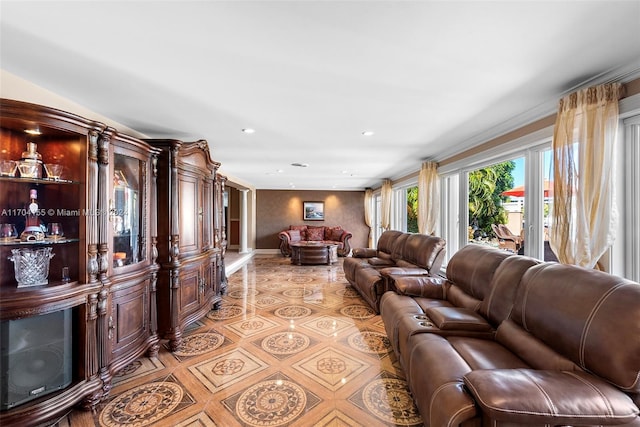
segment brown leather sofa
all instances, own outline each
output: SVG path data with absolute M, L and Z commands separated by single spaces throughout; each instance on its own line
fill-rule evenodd
M 424 276 L 394 276 L 390 289 L 394 292 L 387 292 L 381 297 L 380 310 L 387 334 L 403 368 L 408 371 L 408 355 L 405 350 L 408 339 L 411 335 L 424 332 L 435 333 L 446 336 L 463 334 L 469 336 L 492 337 L 498 324 L 508 316 L 515 292 L 522 276 L 528 268 L 539 262 L 531 258 L 514 255 L 509 252 L 481 245 L 471 244 L 458 251 L 447 264 L 447 279 Z
M 445 241 L 439 237 L 396 231 L 385 231 L 379 239 L 377 248 L 357 248 L 352 251 L 352 256 L 345 258 L 343 265 L 345 277 L 353 287 L 378 314 L 381 295 L 389 288 L 392 277 L 408 275 L 428 275 L 437 274 L 441 268 L 445 253 Z
M 543 263 L 516 255 L 500 256 L 493 250 L 469 244 L 453 256 L 448 265 L 446 280 L 423 277 L 401 277 L 394 281 L 395 290 L 388 291 L 381 299 L 381 314 L 394 348 L 401 361 L 414 399 L 426 426 L 584 426 L 609 425 L 640 426 L 639 410 L 640 398 L 640 284 L 594 270 L 554 263 Z
M 339 256 L 345 257 L 351 252 L 350 241 L 352 234 L 348 231 L 341 228 L 341 226 L 318 226 L 296 225 L 290 225 L 289 229 L 279 232 L 278 236 L 280 240 L 280 250 L 282 254 L 287 257 L 291 255 L 290 243 L 301 241 L 315 241 L 329 243 L 334 243 L 338 245 L 337 252 Z

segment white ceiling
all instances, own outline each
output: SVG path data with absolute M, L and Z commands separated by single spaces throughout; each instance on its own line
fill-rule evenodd
M 150 137 L 209 140 L 214 158 L 222 163 L 222 171 L 253 187 L 261 189 L 321 189 L 356 190 L 378 186 L 383 178 L 397 178 L 417 170 L 424 159 L 440 160 L 494 136 L 554 112 L 560 95 L 580 86 L 610 79 L 637 78 L 640 73 L 640 1 L 132 1 L 0 1 L 1 68 Z M 249 136 L 240 130 L 251 127 L 257 131 Z M 292 167 L 294 162 L 310 164 L 307 168 Z M 376 131 L 371 137 L 361 135 L 364 130 Z

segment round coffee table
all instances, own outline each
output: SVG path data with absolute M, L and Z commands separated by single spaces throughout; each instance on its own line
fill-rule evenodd
M 301 241 L 290 243 L 291 253 L 291 263 L 297 265 L 301 265 L 305 264 L 310 265 L 325 264 L 329 265 L 338 261 L 337 251 L 338 245 L 336 244 L 313 241 Z

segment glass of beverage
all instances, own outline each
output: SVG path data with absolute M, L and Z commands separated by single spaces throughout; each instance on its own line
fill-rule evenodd
M 64 236 L 62 224 L 58 222 L 53 222 L 48 224 L 47 229 L 47 233 L 49 237 L 55 240 L 61 239 Z
M 17 239 L 18 235 L 17 230 L 14 224 L 8 223 L 2 223 L 4 224 L 0 224 L 0 238 L 1 240 L 6 242 L 11 241 Z
M 47 178 L 54 180 L 58 180 L 61 179 L 62 172 L 64 167 L 60 164 L 45 164 L 44 167 L 45 167 L 45 171 L 47 174 Z
M 11 160 L 1 160 L 0 163 L 0 175 L 3 176 L 11 176 L 11 177 L 15 176 L 16 170 L 17 170 L 18 162 Z

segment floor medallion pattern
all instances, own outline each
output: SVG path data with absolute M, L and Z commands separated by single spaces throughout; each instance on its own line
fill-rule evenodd
M 409 426 L 421 423 L 421 418 L 407 389 L 406 381 L 398 379 L 387 378 L 374 381 L 367 385 L 362 392 L 364 402 L 368 409 L 376 416 L 382 420 L 404 426 Z
M 223 320 L 230 319 L 242 316 L 245 314 L 245 310 L 243 307 L 236 305 L 224 305 L 220 309 L 211 311 L 207 314 L 207 318 L 214 320 Z
M 279 317 L 285 319 L 300 319 L 311 315 L 312 311 L 310 308 L 304 306 L 294 305 L 289 305 L 278 309 L 274 311 L 274 314 Z
M 367 319 L 371 318 L 375 316 L 375 311 L 371 307 L 360 304 L 354 305 L 349 305 L 340 309 L 339 312 L 343 315 L 355 319 Z
M 188 357 L 189 356 L 194 356 L 210 352 L 218 348 L 223 344 L 225 339 L 223 335 L 216 333 L 195 333 L 197 334 L 188 335 L 183 337 L 181 343 L 178 348 L 173 354 L 176 356 Z
M 226 404 L 238 417 L 246 425 L 258 427 L 267 426 L 288 426 L 302 414 L 318 404 L 320 399 L 307 391 L 302 387 L 281 374 L 277 374 L 268 379 L 257 383 L 237 395 L 225 400 Z
M 360 351 L 367 353 L 382 355 L 386 355 L 392 351 L 391 343 L 385 333 L 371 331 L 363 331 L 350 335 L 348 338 L 348 342 L 351 347 Z
M 190 372 L 212 392 L 216 392 L 233 385 L 240 381 L 244 380 L 268 368 L 268 365 L 263 361 L 242 348 L 238 348 L 199 363 L 189 368 Z
M 287 331 L 273 334 L 266 337 L 259 342 L 263 350 L 277 358 L 282 359 L 303 351 L 308 348 L 311 342 L 308 336 L 295 332 Z
M 305 266 L 292 265 L 290 259 L 277 255 L 257 254 L 228 278 L 227 291 L 217 308 L 183 329 L 181 346 L 174 353 L 170 352 L 167 340 L 161 339 L 157 358 L 140 357 L 115 374 L 109 396 L 94 411 L 74 410 L 51 427 L 308 427 L 420 427 L 422 423 L 406 384 L 404 374 L 387 338 L 382 320 L 345 279 L 342 269 L 343 258 L 333 265 Z
M 102 411 L 100 415 L 100 425 L 106 427 L 113 427 L 127 425 L 141 427 L 149 425 L 159 420 L 167 415 L 179 405 L 183 396 L 183 391 L 181 386 L 172 382 L 163 382 L 159 383 L 149 383 L 135 388 L 119 396 L 106 406 Z

